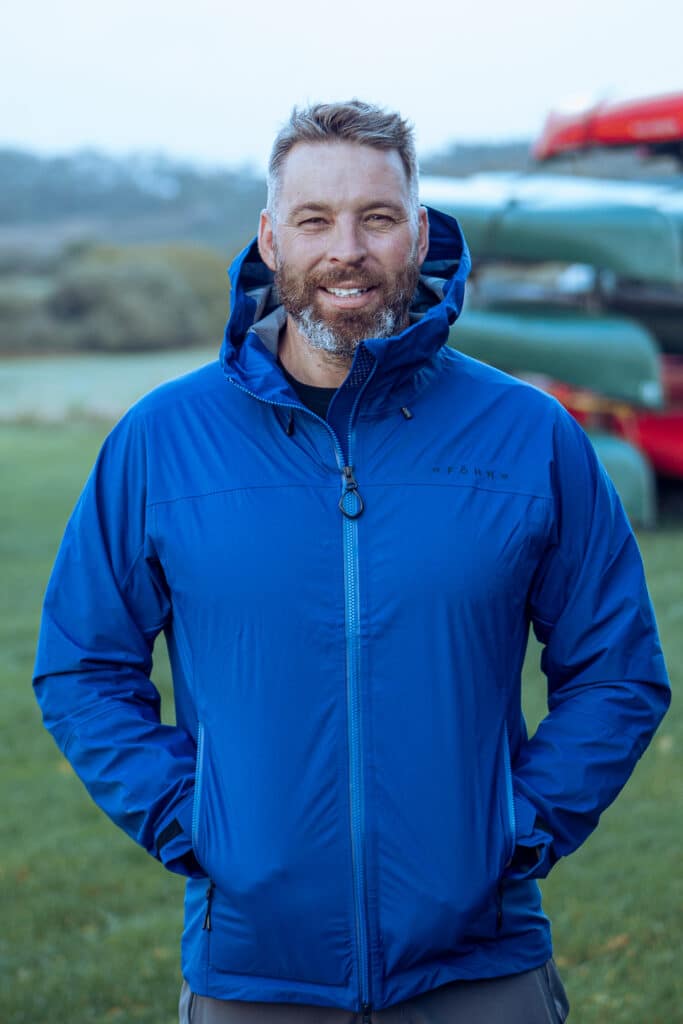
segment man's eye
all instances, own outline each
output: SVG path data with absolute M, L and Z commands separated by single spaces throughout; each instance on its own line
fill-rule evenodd
M 380 226 L 387 226 L 394 223 L 394 218 L 387 214 L 374 213 L 369 215 L 365 218 L 367 222 L 373 225 Z
M 311 217 L 303 220 L 299 222 L 299 227 L 309 227 L 313 228 L 322 226 L 326 224 L 325 218 L 321 217 Z

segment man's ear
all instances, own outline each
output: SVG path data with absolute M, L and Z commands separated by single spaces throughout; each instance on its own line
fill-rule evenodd
M 265 208 L 260 214 L 258 234 L 257 241 L 259 253 L 263 261 L 271 271 L 275 271 L 276 265 L 274 246 L 272 218 Z
M 425 259 L 429 248 L 429 224 L 427 211 L 424 206 L 420 206 L 418 210 L 418 246 L 417 250 L 418 264 L 421 266 Z

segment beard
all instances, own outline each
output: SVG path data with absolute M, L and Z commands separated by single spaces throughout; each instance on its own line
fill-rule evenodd
M 276 263 L 274 279 L 281 303 L 311 346 L 326 352 L 343 362 L 350 362 L 359 343 L 365 339 L 389 337 L 398 332 L 407 324 L 410 306 L 419 280 L 420 268 L 417 262 L 417 242 L 403 269 L 391 278 L 352 268 L 340 268 L 322 273 L 313 273 L 305 277 L 289 271 L 275 251 Z M 319 289 L 342 286 L 351 279 L 360 288 L 376 287 L 384 299 L 381 307 L 371 310 L 322 310 L 319 301 Z

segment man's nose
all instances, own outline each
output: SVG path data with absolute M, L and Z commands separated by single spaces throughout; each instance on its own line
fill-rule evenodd
M 335 222 L 333 230 L 329 237 L 330 242 L 327 255 L 332 262 L 355 264 L 361 263 L 367 254 L 367 250 L 362 227 L 354 218 L 338 218 Z

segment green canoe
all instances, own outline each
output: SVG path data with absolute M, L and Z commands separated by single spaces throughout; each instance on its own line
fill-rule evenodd
M 626 512 L 633 526 L 651 528 L 655 526 L 657 507 L 655 476 L 651 466 L 643 454 L 626 440 L 606 433 L 589 433 L 592 443 L 607 473 L 610 477 L 620 497 Z
M 648 331 L 634 320 L 607 314 L 591 314 L 571 309 L 506 306 L 482 309 L 467 307 L 450 332 L 449 345 L 468 355 L 512 373 L 542 374 L 576 387 L 589 389 L 606 397 L 656 409 L 663 403 L 659 352 L 656 343 Z
M 678 286 L 683 286 L 683 187 L 669 184 L 632 183 L 547 175 L 500 174 L 480 174 L 464 179 L 425 177 L 421 183 L 421 201 L 456 217 L 463 228 L 476 265 L 477 260 L 549 261 L 591 264 L 597 268 L 610 270 L 621 277 Z

